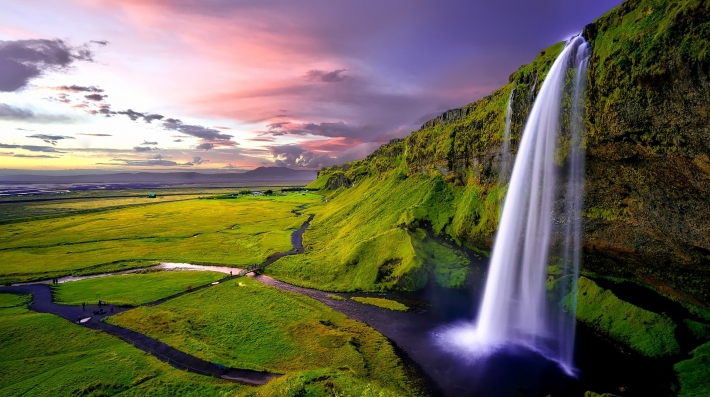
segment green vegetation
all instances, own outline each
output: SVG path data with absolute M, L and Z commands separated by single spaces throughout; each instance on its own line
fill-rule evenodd
M 710 395 L 710 361 L 710 343 L 706 343 L 691 352 L 691 358 L 680 362 L 674 366 L 681 388 L 678 397 L 702 397 Z
M 141 332 L 200 358 L 228 366 L 285 373 L 285 377 L 268 385 L 269 390 L 285 390 L 316 373 L 322 374 L 314 387 L 322 389 L 329 384 L 350 384 L 354 390 L 364 390 L 369 387 L 377 395 L 380 391 L 386 395 L 410 395 L 414 393 L 402 364 L 386 338 L 370 328 L 330 309 L 321 303 L 298 294 L 281 291 L 248 278 L 231 281 L 177 298 L 155 307 L 140 307 L 109 318 L 109 322 Z
M 134 306 L 153 301 L 179 293 L 191 288 L 211 283 L 225 277 L 222 273 L 203 271 L 157 271 L 94 278 L 59 284 L 54 290 L 54 298 L 58 304 L 79 305 L 83 302 L 94 303 L 99 299 L 114 305 Z
M 591 280 L 585 277 L 580 277 L 578 285 L 577 304 L 577 319 L 593 327 L 598 331 L 612 338 L 625 344 L 640 353 L 652 357 L 658 357 L 676 354 L 681 350 L 674 336 L 676 325 L 668 316 L 651 312 L 637 307 L 616 297 L 610 290 L 604 290 Z M 568 306 L 572 301 L 571 293 L 565 299 Z
M 0 249 L 3 259 L 0 269 L 0 282 L 15 282 L 68 275 L 105 272 L 145 266 L 164 261 L 240 266 L 258 263 L 274 252 L 291 249 L 290 234 L 304 222 L 305 218 L 294 216 L 292 210 L 317 201 L 321 196 L 310 194 L 305 196 L 271 197 L 252 197 L 217 200 L 194 200 L 164 203 L 55 218 L 0 225 Z
M 351 301 L 352 300 L 365 304 L 373 305 L 379 307 L 391 310 L 404 312 L 409 309 L 406 305 L 389 299 L 380 298 L 364 297 L 351 297 Z
M 464 252 L 442 238 L 434 238 L 425 231 L 425 223 L 431 224 L 432 233 L 441 235 L 451 229 L 448 217 L 456 206 L 454 190 L 465 190 L 449 186 L 440 178 L 432 178 L 422 175 L 415 175 L 404 180 L 388 179 L 380 181 L 373 178 L 364 179 L 351 189 L 337 191 L 329 196 L 329 201 L 310 209 L 316 215 L 304 237 L 305 254 L 283 258 L 267 268 L 267 273 L 290 283 L 334 291 L 379 291 L 395 288 L 413 290 L 423 287 L 427 281 L 427 272 L 433 271 L 439 284 L 451 287 L 460 287 L 466 284 L 469 273 L 469 260 Z M 479 202 L 479 207 L 485 219 L 494 216 L 486 202 Z
M 340 301 L 346 301 L 347 299 L 339 295 L 329 294 L 328 293 L 327 298 L 330 299 Z
M 52 315 L 29 312 L 26 308 L 0 309 L 0 395 L 8 396 L 29 395 L 36 396 L 81 395 L 102 396 L 119 394 L 129 396 L 164 396 L 187 395 L 219 396 L 229 393 L 247 392 L 250 388 L 221 380 L 192 374 L 175 369 L 116 338 L 78 326 Z
M 30 302 L 32 296 L 28 295 L 24 295 L 7 293 L 0 292 L 0 308 L 8 308 L 23 305 Z
M 0 204 L 0 222 L 16 222 L 23 219 L 38 217 L 53 217 L 60 216 L 72 213 L 87 213 L 110 209 L 117 209 L 132 206 L 142 206 L 156 204 L 156 200 L 150 200 L 144 196 L 138 197 L 96 198 L 87 197 L 79 199 L 51 201 L 39 199 L 35 202 L 23 203 L 14 203 L 11 201 L 5 201 Z M 199 198 L 197 194 L 172 194 L 168 196 L 160 196 L 158 203 L 176 201 Z

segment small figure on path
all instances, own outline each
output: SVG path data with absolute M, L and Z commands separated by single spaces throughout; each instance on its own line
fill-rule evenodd
M 114 306 L 112 303 L 110 306 L 110 312 L 113 313 Z
M 100 309 L 102 307 L 102 303 L 101 300 L 98 300 L 98 305 Z
M 230 269 L 230 278 L 232 275 L 232 271 Z
M 85 311 L 85 307 L 86 303 L 84 302 L 82 302 L 82 311 Z

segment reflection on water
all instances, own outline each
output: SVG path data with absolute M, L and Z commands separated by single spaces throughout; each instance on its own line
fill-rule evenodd
M 219 272 L 227 274 L 236 275 L 240 273 L 243 269 L 239 268 L 218 266 L 209 266 L 197 265 L 185 263 L 162 263 L 156 267 L 161 268 L 172 270 L 193 270 L 210 271 Z

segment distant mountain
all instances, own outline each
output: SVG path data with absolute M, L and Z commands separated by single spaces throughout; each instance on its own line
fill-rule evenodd
M 165 172 L 161 173 L 151 172 L 78 175 L 36 175 L 32 174 L 20 175 L 0 175 L 0 183 L 219 183 L 242 182 L 301 182 L 308 183 L 316 179 L 317 171 L 294 170 L 283 167 L 260 167 L 256 169 L 242 173 L 230 172 L 209 174 L 194 172 Z

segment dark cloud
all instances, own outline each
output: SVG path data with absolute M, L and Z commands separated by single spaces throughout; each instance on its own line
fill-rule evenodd
M 138 166 L 142 167 L 165 166 L 176 166 L 181 165 L 174 161 L 159 159 L 138 160 L 126 159 L 112 159 L 113 163 L 95 163 L 101 165 L 126 166 Z
M 40 139 L 47 143 L 54 145 L 56 145 L 58 140 L 69 139 L 75 139 L 74 137 L 59 135 L 40 134 L 37 134 L 33 135 L 27 137 L 29 138 L 33 138 Z
M 142 152 L 149 152 L 155 150 L 160 150 L 156 147 L 152 148 L 151 147 L 147 147 L 135 146 L 133 149 L 133 151 L 141 153 Z
M 184 141 L 181 139 L 176 139 L 172 141 L 175 142 L 179 142 L 177 143 L 182 142 Z
M 230 163 L 227 164 L 229 165 L 222 167 L 225 169 L 237 169 L 239 168 Z
M 269 150 L 275 160 L 274 163 L 277 166 L 311 168 L 319 168 L 334 164 L 336 160 L 335 158 L 322 154 L 317 154 L 307 150 L 297 145 L 279 145 L 269 147 Z
M 202 143 L 196 146 L 196 149 L 201 150 L 210 150 L 214 148 L 216 146 L 212 143 L 206 142 L 204 143 Z
M 68 92 L 73 93 L 85 92 L 96 93 L 101 93 L 105 91 L 99 87 L 93 86 L 84 86 L 72 85 L 70 86 L 64 85 L 62 86 L 52 87 L 53 90 Z
M 64 115 L 44 114 L 38 114 L 32 111 L 33 110 L 19 108 L 5 104 L 0 103 L 0 120 L 22 121 L 38 123 L 44 124 L 49 123 L 61 123 L 72 122 L 72 119 Z M 0 75 L 2 75 L 1 71 Z
M 339 69 L 329 72 L 318 70 L 311 70 L 307 72 L 305 76 L 306 80 L 311 81 L 329 82 L 327 83 L 335 82 L 340 82 L 349 77 L 341 73 L 346 72 L 346 69 Z
M 246 139 L 249 141 L 262 142 L 274 142 L 275 140 L 275 138 L 271 137 L 257 137 L 255 138 L 250 138 Z
M 187 162 L 181 165 L 188 166 L 198 166 L 205 163 L 209 161 L 210 160 L 202 159 L 201 157 L 195 156 L 192 162 Z
M 99 94 L 95 93 L 97 94 L 91 94 L 83 96 L 88 100 L 94 101 L 98 102 L 103 100 L 109 95 L 103 95 Z
M 5 149 L 20 149 L 35 152 L 63 153 L 66 153 L 53 148 L 55 147 L 47 146 L 24 145 L 8 144 L 0 144 L 0 148 Z
M 116 114 L 116 112 L 115 112 L 110 109 L 110 105 L 106 104 L 102 104 L 98 106 L 97 111 L 99 114 L 103 114 L 107 117 L 109 117 Z
M 133 121 L 135 121 L 146 116 L 146 114 L 134 111 L 131 109 L 129 109 L 125 111 L 121 111 L 115 112 L 118 114 L 125 115 L 128 117 Z
M 173 130 L 181 133 L 199 138 L 205 140 L 212 141 L 223 140 L 227 141 L 232 139 L 233 135 L 224 134 L 215 129 L 207 128 L 202 126 L 183 124 L 180 120 L 172 119 L 166 119 L 163 123 L 163 127 L 168 130 Z
M 102 46 L 106 46 L 109 42 L 106 40 L 90 40 L 91 43 L 94 43 Z
M 18 154 L 14 154 L 13 157 L 26 158 L 61 158 L 60 156 L 42 155 L 30 155 Z
M 0 90 L 4 92 L 13 92 L 25 87 L 29 81 L 42 75 L 44 72 L 66 70 L 77 60 L 92 61 L 92 53 L 85 47 L 71 47 L 61 40 L 31 39 L 33 40 L 0 41 Z
M 310 135 L 334 138 L 347 138 L 359 141 L 374 140 L 381 132 L 378 128 L 368 125 L 354 126 L 340 121 L 338 122 L 304 123 L 299 124 L 284 122 L 272 123 L 267 126 L 270 130 L 268 133 L 272 135 L 302 135 L 300 136 Z
M 270 130 L 276 130 L 280 129 L 286 125 L 291 123 L 287 121 L 283 121 L 285 122 L 276 122 L 268 124 L 267 127 Z
M 155 120 L 160 120 L 164 118 L 164 116 L 157 114 L 149 114 L 143 117 L 143 118 L 146 123 L 150 123 Z
M 102 134 L 98 133 L 94 134 L 88 133 L 76 133 L 75 135 L 89 136 L 100 137 L 104 137 L 113 136 L 110 134 Z
M 150 141 L 144 140 L 144 142 L 139 145 L 157 145 L 158 143 L 154 141 Z

